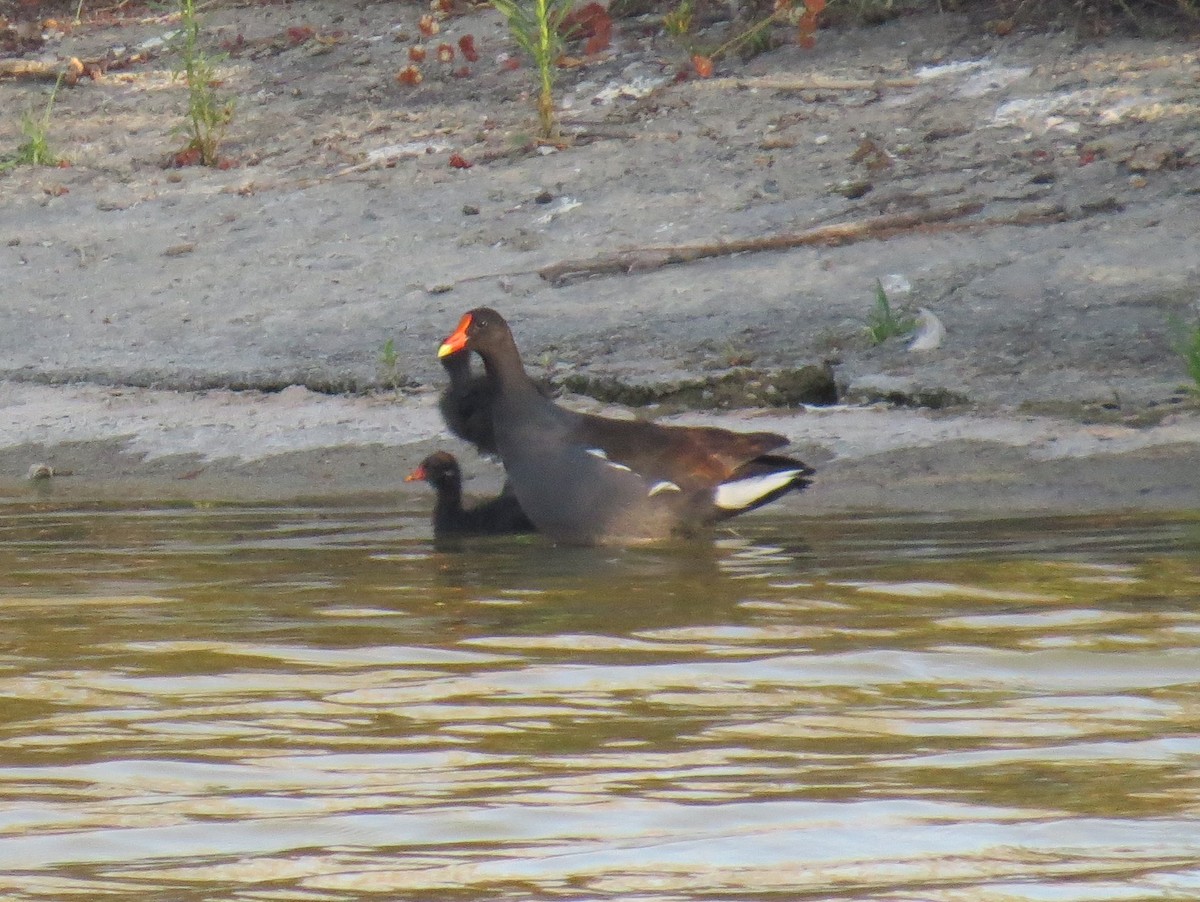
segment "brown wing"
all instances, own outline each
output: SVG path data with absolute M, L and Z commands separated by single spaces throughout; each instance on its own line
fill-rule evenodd
M 603 450 L 610 460 L 628 466 L 647 478 L 672 481 L 685 490 L 709 488 L 727 479 L 747 462 L 789 443 L 785 436 L 766 432 L 740 433 L 714 427 L 692 427 L 666 426 L 647 422 L 617 420 L 580 413 L 572 439 L 586 447 Z

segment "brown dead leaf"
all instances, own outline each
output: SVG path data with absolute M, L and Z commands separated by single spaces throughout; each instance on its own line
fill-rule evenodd
M 851 163 L 864 165 L 869 173 L 876 174 L 892 166 L 893 162 L 890 153 L 873 138 L 868 136 L 861 141 L 850 159 Z
M 396 74 L 395 79 L 400 85 L 414 86 L 419 85 L 423 80 L 423 76 L 419 68 L 413 65 L 409 65 Z

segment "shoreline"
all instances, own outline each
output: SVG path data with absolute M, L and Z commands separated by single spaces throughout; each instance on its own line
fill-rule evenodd
M 183 392 L 77 385 L 51 387 L 9 382 L 0 387 L 0 499 L 8 503 L 41 498 L 77 502 L 202 500 L 216 502 L 279 502 L 359 497 L 391 497 L 422 510 L 431 500 L 427 487 L 403 483 L 403 476 L 432 449 L 450 450 L 463 461 L 466 494 L 482 496 L 498 491 L 503 471 L 498 463 L 481 458 L 444 431 L 433 390 L 407 395 L 320 395 L 296 386 L 277 393 L 227 391 Z M 801 516 L 870 511 L 1020 514 L 1200 510 L 1200 415 L 1176 413 L 1153 426 L 1106 425 L 1011 413 L 952 413 L 875 406 L 683 413 L 661 418 L 663 422 L 782 432 L 792 440 L 792 450 L 818 470 L 813 487 L 772 505 L 772 512 Z M 630 415 L 628 410 L 572 396 L 565 403 L 611 415 Z M 30 481 L 27 473 L 38 464 L 64 475 Z

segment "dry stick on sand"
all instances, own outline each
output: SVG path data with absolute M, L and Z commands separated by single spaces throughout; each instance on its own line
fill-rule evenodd
M 101 57 L 82 59 L 73 57 L 50 61 L 40 60 L 6 59 L 0 60 L 0 80 L 7 78 L 56 82 L 61 75 L 64 84 L 75 86 L 81 78 L 88 78 L 94 81 L 107 72 L 125 69 L 135 64 L 149 61 L 154 56 L 144 51 L 122 54 L 110 53 Z
M 0 78 L 5 78 L 48 81 L 53 82 L 63 75 L 65 82 L 73 72 L 77 75 L 83 71 L 83 64 L 74 58 L 64 61 L 53 61 L 10 59 L 0 60 Z
M 800 232 L 749 238 L 679 245 L 660 245 L 628 249 L 584 259 L 569 260 L 543 267 L 538 272 L 541 277 L 555 285 L 600 274 L 623 273 L 656 269 L 668 265 L 693 261 L 711 257 L 816 245 L 839 245 L 977 213 L 983 208 L 983 202 L 971 201 L 953 207 L 874 217 L 870 219 L 821 227 Z
M 628 249 L 584 259 L 568 260 L 541 268 L 537 274 L 555 286 L 596 275 L 641 272 L 712 257 L 811 246 L 837 246 L 870 239 L 883 239 L 905 231 L 935 226 L 938 231 L 959 230 L 1065 221 L 1073 217 L 1064 208 L 1057 206 L 1030 208 L 1009 215 L 965 222 L 951 222 L 980 212 L 985 206 L 982 201 L 969 201 L 952 207 L 908 213 L 885 215 L 855 222 L 830 225 L 795 233 L 681 245 L 660 245 Z
M 866 79 L 845 79 L 814 75 L 801 77 L 781 75 L 769 75 L 756 77 L 733 77 L 692 80 L 688 84 L 698 90 L 729 89 L 749 90 L 754 89 L 783 91 L 840 90 L 852 91 L 863 90 L 876 90 L 886 88 L 912 88 L 922 83 L 919 79 L 910 77 Z

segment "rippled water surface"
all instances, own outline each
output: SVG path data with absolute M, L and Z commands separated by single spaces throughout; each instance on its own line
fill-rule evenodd
M 1200 519 L 1123 517 L 991 522 L 881 518 L 803 521 L 751 516 L 713 543 L 627 551 L 556 549 L 525 538 L 434 548 L 423 514 L 381 506 L 93 508 L 0 506 L 0 899 L 340 900 L 563 899 L 1113 900 L 1200 897 Z

